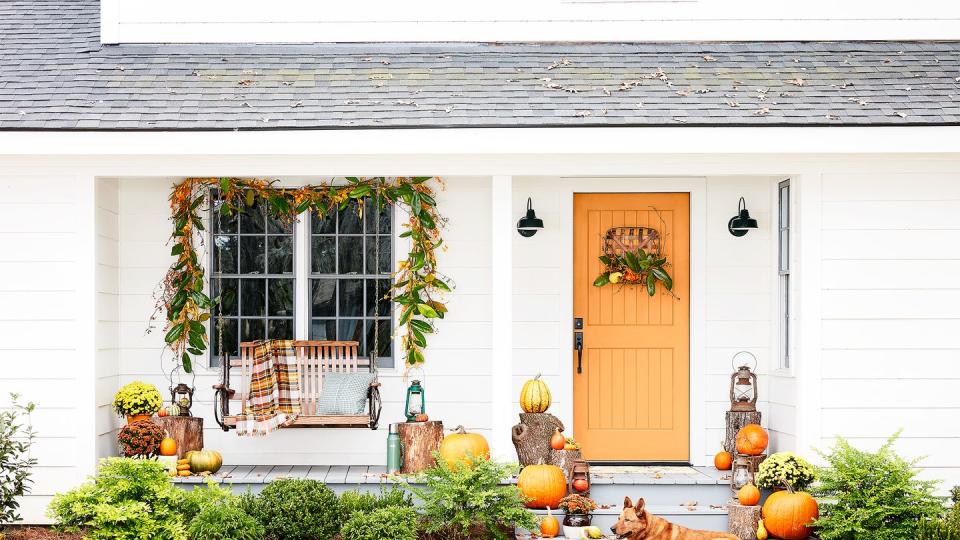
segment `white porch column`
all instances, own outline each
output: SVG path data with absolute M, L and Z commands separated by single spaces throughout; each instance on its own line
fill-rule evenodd
M 96 222 L 97 207 L 96 200 L 97 178 L 90 174 L 76 175 L 79 199 L 76 203 L 77 214 L 76 221 L 76 291 L 77 295 L 76 312 L 77 335 L 76 356 L 81 365 L 77 370 L 76 405 L 78 413 L 76 442 L 78 450 L 75 455 L 78 480 L 82 480 L 95 472 L 98 459 L 97 444 L 98 427 L 97 422 L 97 387 L 99 382 L 97 376 L 97 357 L 98 339 L 97 262 L 98 244 Z
M 796 201 L 795 211 L 797 232 L 796 238 L 797 252 L 795 259 L 798 279 L 793 295 L 797 299 L 795 316 L 797 345 L 794 365 L 796 401 L 797 442 L 796 451 L 817 459 L 811 448 L 821 446 L 822 400 L 822 342 L 822 309 L 821 305 L 822 289 L 822 176 L 819 172 L 796 176 L 791 185 Z
M 491 392 L 491 453 L 494 458 L 512 460 L 513 453 L 510 435 L 511 417 L 512 358 L 513 354 L 512 331 L 512 297 L 513 293 L 512 280 L 512 245 L 514 230 L 514 217 L 512 213 L 512 176 L 494 176 L 492 180 L 491 199 L 491 269 L 492 281 Z

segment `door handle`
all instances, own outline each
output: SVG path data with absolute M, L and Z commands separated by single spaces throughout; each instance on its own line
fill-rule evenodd
M 584 347 L 583 338 L 583 332 L 575 332 L 575 348 L 577 352 L 577 373 L 580 374 L 582 373 L 582 365 L 583 345 Z

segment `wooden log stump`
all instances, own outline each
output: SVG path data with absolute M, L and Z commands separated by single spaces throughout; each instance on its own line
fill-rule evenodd
M 441 442 L 444 436 L 442 421 L 429 421 L 427 422 L 405 422 L 397 424 L 397 430 L 403 451 L 403 458 L 400 472 L 406 474 L 418 473 L 433 467 L 437 464 L 432 453 L 439 450 Z
M 761 424 L 761 413 L 758 411 L 742 412 L 732 411 L 726 411 L 726 429 L 723 449 L 732 454 L 736 454 L 736 444 L 735 440 L 737 432 L 746 425 L 751 424 Z
M 550 439 L 557 429 L 563 431 L 564 427 L 561 421 L 550 413 L 520 413 L 520 423 L 512 427 L 512 439 L 516 449 L 520 465 L 524 466 L 534 464 L 551 464 L 551 454 L 553 450 L 550 445 Z
M 187 451 L 198 451 L 203 449 L 203 419 L 199 417 L 173 416 L 166 416 L 153 419 L 158 423 L 167 431 L 168 436 L 174 439 L 177 445 L 177 455 L 178 459 L 183 458 Z
M 728 532 L 737 536 L 742 540 L 757 540 L 757 532 L 759 521 L 761 518 L 761 508 L 759 505 L 751 506 L 745 506 L 735 503 L 731 503 L 728 507 Z

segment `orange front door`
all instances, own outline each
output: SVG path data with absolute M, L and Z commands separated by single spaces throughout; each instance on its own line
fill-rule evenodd
M 582 446 L 585 459 L 593 461 L 658 461 L 687 462 L 689 458 L 689 253 L 690 238 L 689 193 L 574 194 L 574 316 L 583 320 L 583 350 L 579 373 L 577 350 L 573 351 L 574 435 Z M 668 272 L 673 278 L 676 298 L 660 290 L 651 298 L 644 286 L 613 284 L 597 287 L 592 284 L 604 268 L 598 257 L 603 254 L 603 238 L 610 228 L 640 226 L 655 228 L 660 233 L 663 253 L 668 259 Z

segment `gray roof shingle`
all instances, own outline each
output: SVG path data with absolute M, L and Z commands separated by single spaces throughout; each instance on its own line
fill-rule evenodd
M 960 113 L 960 42 L 802 42 L 551 44 L 399 43 L 358 44 L 138 45 L 101 46 L 98 39 L 99 9 L 97 0 L 0 0 L 0 129 L 66 130 L 306 129 L 432 127 L 615 126 L 934 125 L 957 124 Z

